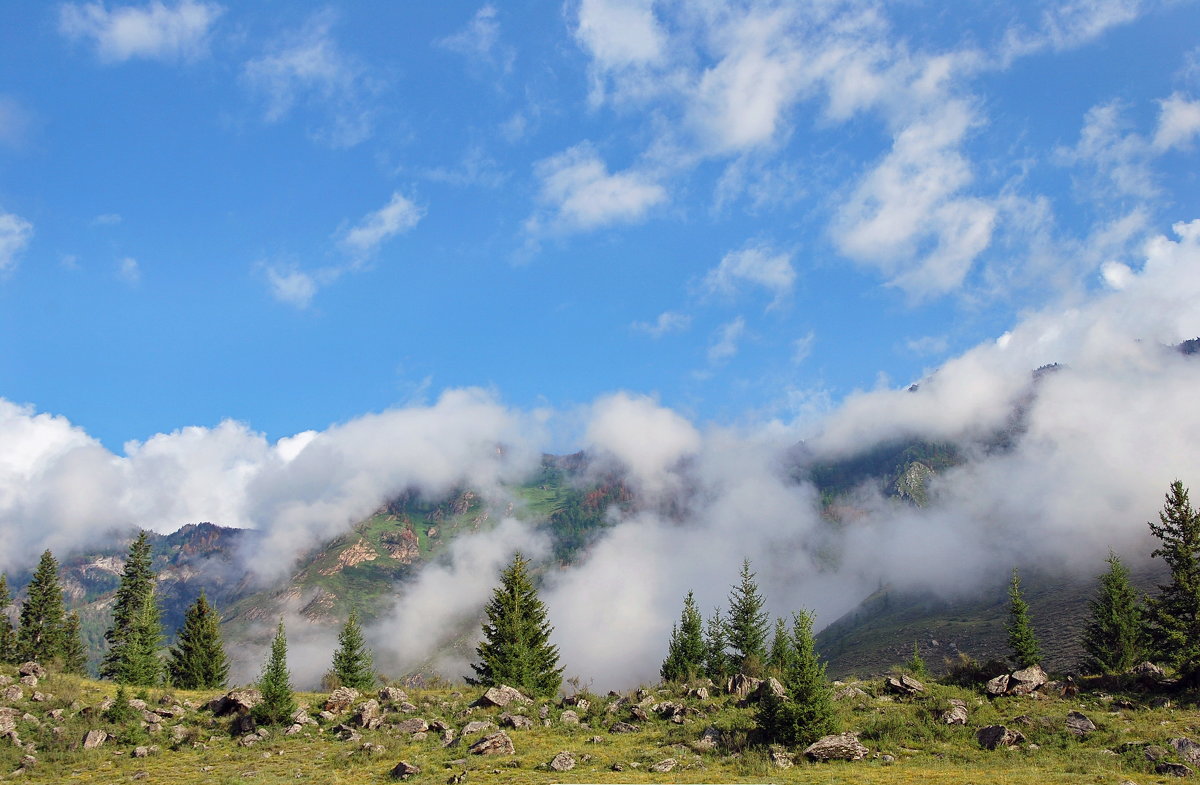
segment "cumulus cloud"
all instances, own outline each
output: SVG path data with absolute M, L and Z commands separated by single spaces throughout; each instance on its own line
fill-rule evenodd
M 722 259 L 718 266 L 709 271 L 704 278 L 705 288 L 711 293 L 730 295 L 738 291 L 742 284 L 752 284 L 763 288 L 775 295 L 770 307 L 776 307 L 790 294 L 796 277 L 789 253 L 777 253 L 765 246 L 755 245 L 728 253 Z
M 1191 144 L 1193 138 L 1200 134 L 1200 101 L 1189 100 L 1178 92 L 1160 102 L 1160 111 L 1157 129 L 1153 141 L 1153 146 L 1159 150 L 1185 147 Z
M 1072 0 L 1055 4 L 1043 10 L 1037 27 L 1032 30 L 1017 25 L 1007 29 L 999 52 L 1006 63 L 1018 58 L 1049 49 L 1056 51 L 1074 49 L 1099 37 L 1111 29 L 1128 23 L 1139 17 L 1144 7 L 1142 0 Z
M 121 62 L 135 58 L 162 60 L 194 59 L 207 54 L 210 29 L 225 10 L 221 5 L 184 0 L 171 7 L 155 0 L 144 6 L 123 6 L 108 10 L 104 3 L 64 4 L 59 11 L 59 31 L 71 40 L 89 40 L 101 61 Z
M 670 486 L 672 473 L 679 464 L 699 448 L 700 438 L 698 431 L 683 417 L 649 397 L 622 392 L 603 397 L 594 403 L 584 437 L 585 448 L 603 460 L 608 458 L 628 473 L 631 483 L 637 488 L 652 496 L 660 495 Z
M 416 226 L 425 213 L 425 209 L 398 192 L 394 192 L 386 205 L 367 214 L 355 225 L 346 231 L 341 240 L 343 246 L 358 258 L 363 258 L 374 254 L 385 241 Z
M 527 230 L 535 234 L 543 230 L 586 231 L 617 223 L 637 222 L 652 208 L 666 201 L 667 192 L 649 173 L 632 170 L 610 174 L 605 163 L 591 145 L 585 142 L 537 163 L 534 173 L 540 183 L 540 200 L 546 207 L 546 212 L 533 216 L 526 223 Z
M 33 235 L 33 226 L 31 222 L 13 213 L 0 212 L 0 274 L 10 271 L 15 267 L 20 254 L 28 245 Z

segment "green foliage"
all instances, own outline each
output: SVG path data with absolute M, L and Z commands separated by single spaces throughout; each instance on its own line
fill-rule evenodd
M 1154 650 L 1158 656 L 1175 667 L 1181 677 L 1190 682 L 1200 681 L 1200 515 L 1190 505 L 1187 490 L 1178 479 L 1170 487 L 1158 524 L 1149 522 L 1150 531 L 1161 543 L 1153 552 L 1152 556 L 1162 558 L 1170 569 L 1171 583 L 1159 586 L 1159 594 L 1148 601 L 1148 627 Z
M 342 686 L 363 690 L 369 690 L 375 685 L 376 676 L 373 670 L 373 655 L 367 647 L 359 624 L 357 611 L 351 611 L 347 621 L 339 635 L 339 647 L 333 657 L 333 671 Z
M 702 628 L 703 622 L 695 601 L 693 592 L 689 591 L 685 598 L 680 621 L 678 625 L 673 626 L 667 656 L 660 668 L 661 678 L 665 681 L 684 681 L 695 677 L 705 670 L 705 647 Z
M 927 678 L 929 675 L 926 664 L 920 654 L 918 643 L 914 640 L 911 658 L 906 664 L 906 669 L 915 676 L 919 678 Z
M 785 621 L 781 618 L 777 618 L 772 643 L 767 659 L 767 667 L 770 674 L 779 677 L 785 675 L 791 666 L 794 655 L 794 650 Z
M 284 623 L 281 617 L 271 647 L 270 654 L 257 684 L 262 700 L 253 710 L 254 717 L 259 723 L 269 725 L 279 725 L 290 721 L 297 708 L 286 660 L 287 646 Z
M 728 641 L 725 622 L 721 609 L 717 607 L 706 623 L 704 638 L 705 655 L 704 660 L 704 669 L 705 675 L 716 683 L 720 683 L 732 675 L 732 663 L 727 651 Z
M 545 606 L 540 600 L 528 572 L 528 562 L 517 552 L 512 562 L 501 574 L 501 581 L 485 610 L 487 619 L 482 626 L 484 639 L 476 649 L 480 661 L 471 665 L 476 677 L 466 679 L 470 684 L 488 686 L 506 684 L 536 695 L 554 695 L 561 685 L 563 668 L 558 666 L 558 648 L 548 642 L 552 628 L 548 621 Z
M 763 609 L 764 601 L 754 580 L 755 574 L 751 572 L 749 559 L 744 559 L 740 576 L 740 583 L 731 590 L 729 616 L 727 625 L 729 646 L 733 649 L 733 666 L 740 672 L 757 675 L 766 659 L 766 641 L 768 625 L 768 615 Z
M 147 532 L 142 530 L 131 545 L 115 597 L 112 624 L 104 636 L 110 647 L 100 666 L 100 675 L 122 683 L 143 686 L 154 686 L 163 680 L 163 667 L 159 652 L 163 638 L 159 611 L 154 595 L 155 576 L 151 568 L 151 550 Z
M 782 698 L 769 694 L 760 701 L 758 712 L 758 724 L 766 740 L 790 746 L 804 746 L 834 731 L 836 712 L 824 666 L 816 655 L 813 639 L 811 614 L 802 611 L 794 615 L 793 631 L 791 641 L 793 651 L 788 668 L 782 680 L 788 697 Z
M 16 634 L 9 617 L 7 609 L 11 604 L 11 599 L 8 588 L 6 575 L 0 573 L 0 664 L 15 663 L 17 652 Z
M 186 611 L 183 626 L 178 632 L 175 646 L 171 649 L 167 669 L 170 683 L 181 689 L 219 689 L 224 687 L 227 680 L 229 664 L 221 640 L 218 614 L 209 604 L 205 595 L 202 591 L 198 598 Z
M 82 635 L 80 614 L 76 611 L 68 615 L 64 628 L 62 659 L 62 668 L 64 672 L 80 675 L 87 675 L 87 654 Z
M 1099 584 L 1096 595 L 1089 603 L 1091 617 L 1085 628 L 1081 643 L 1088 657 L 1085 667 L 1092 673 L 1123 673 L 1142 660 L 1144 645 L 1144 627 L 1138 595 L 1131 583 L 1129 570 L 1124 566 L 1117 555 L 1111 551 L 1107 560 L 1110 569 L 1098 578 Z
M 125 685 L 120 684 L 110 706 L 104 711 L 102 716 L 105 721 L 115 725 L 128 725 L 141 718 L 129 701 L 129 697 Z
M 1008 636 L 1012 659 L 1018 668 L 1027 668 L 1039 663 L 1041 656 L 1034 633 L 1029 613 L 1029 605 L 1024 601 L 1020 588 L 1020 581 L 1018 570 L 1014 567 L 1009 589 L 1010 608 L 1009 613 Z
M 44 663 L 60 658 L 63 653 L 63 639 L 65 620 L 63 593 L 58 580 L 58 565 L 51 552 L 47 549 L 41 556 L 39 564 L 27 589 L 26 599 L 22 606 L 17 635 L 18 660 L 34 660 Z

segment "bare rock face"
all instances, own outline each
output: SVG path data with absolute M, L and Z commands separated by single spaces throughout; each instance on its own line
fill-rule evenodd
M 1007 692 L 1010 679 L 1009 675 L 1005 674 L 1001 674 L 988 681 L 985 686 L 985 690 L 988 695 L 995 697 L 1003 695 Z
M 960 699 L 949 699 L 949 708 L 940 715 L 939 720 L 941 723 L 949 725 L 966 725 L 968 718 L 968 714 L 966 703 Z
M 492 706 L 504 708 L 514 701 L 527 704 L 533 701 L 522 694 L 518 689 L 505 685 L 487 689 L 483 696 L 476 701 L 474 705 L 486 707 Z
M 899 677 L 891 677 L 885 680 L 885 691 L 902 696 L 914 696 L 926 691 L 925 685 L 916 679 L 906 674 Z
M 83 749 L 87 750 L 99 748 L 108 739 L 108 734 L 102 730 L 95 729 L 88 731 L 83 740 Z
M 1026 740 L 1023 734 L 1019 731 L 1009 729 L 1002 725 L 992 725 L 980 729 L 977 733 L 977 740 L 982 747 L 989 750 L 994 750 L 998 747 L 1011 747 Z
M 262 701 L 261 694 L 257 689 L 246 689 L 244 690 L 233 690 L 224 695 L 209 702 L 208 707 L 216 716 L 224 716 L 232 714 L 243 715 L 247 714 Z
M 381 689 L 378 695 L 378 700 L 382 703 L 399 703 L 408 701 L 408 696 L 406 692 L 398 687 L 389 686 Z
M 407 734 L 423 733 L 429 731 L 429 724 L 422 718 L 412 718 L 401 721 L 396 727 L 397 732 Z M 471 732 L 464 729 L 464 733 Z
M 47 674 L 46 669 L 38 663 L 34 661 L 26 661 L 18 666 L 18 676 L 25 677 L 31 676 L 38 679 L 45 678 Z
M 844 760 L 851 761 L 860 760 L 866 757 L 869 751 L 858 739 L 857 734 L 853 733 L 842 733 L 823 737 L 802 751 L 804 755 L 815 761 Z
M 549 768 L 554 771 L 561 772 L 568 771 L 576 767 L 576 761 L 573 755 L 565 750 L 555 755 L 549 764 Z
M 1050 680 L 1040 665 L 1034 665 L 1030 667 L 1016 671 L 1010 675 L 1010 680 L 1007 692 L 1013 695 L 1029 695 Z
M 1096 730 L 1096 725 L 1087 717 L 1081 713 L 1076 711 L 1072 711 L 1067 714 L 1065 722 L 1066 727 L 1069 732 L 1077 736 L 1084 736 Z
M 471 754 L 482 755 L 510 755 L 515 754 L 515 749 L 511 739 L 503 730 L 486 736 L 470 746 L 468 750 Z
M 1181 737 L 1169 739 L 1168 743 L 1186 763 L 1196 766 L 1200 766 L 1200 745 L 1190 739 Z
M 419 774 L 422 769 L 406 761 L 401 760 L 390 772 L 390 776 L 394 779 L 399 780 L 406 780 Z
M 468 723 L 462 730 L 462 735 L 469 735 L 475 733 L 491 730 L 496 728 L 495 724 L 489 721 L 473 721 Z
M 323 705 L 324 710 L 339 714 L 348 711 L 354 702 L 359 696 L 358 690 L 346 687 L 339 687 L 332 692 L 327 698 Z

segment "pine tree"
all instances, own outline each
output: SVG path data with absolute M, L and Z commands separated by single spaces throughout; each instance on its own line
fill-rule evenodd
M 1024 669 L 1039 663 L 1041 656 L 1030 618 L 1028 605 L 1024 600 L 1021 592 L 1018 570 L 1014 567 L 1009 589 L 1010 607 L 1010 621 L 1008 626 L 1009 642 L 1013 660 L 1019 668 Z
M 65 621 L 63 593 L 58 580 L 58 565 L 51 552 L 47 549 L 42 555 L 31 582 L 27 588 L 26 599 L 21 608 L 17 638 L 18 660 L 35 660 L 44 663 L 60 658 L 63 653 L 63 636 Z
M 770 693 L 760 702 L 757 719 L 759 727 L 768 740 L 789 746 L 806 745 L 834 731 L 835 708 L 825 670 L 815 651 L 812 629 L 813 619 L 809 613 L 802 611 L 794 615 L 791 640 L 792 654 L 782 680 L 788 697 L 777 697 Z
M 769 615 L 763 610 L 764 601 L 754 580 L 755 574 L 751 572 L 749 559 L 744 559 L 740 577 L 740 583 L 731 590 L 728 625 L 728 642 L 733 651 L 733 665 L 740 672 L 755 676 L 762 669 L 766 656 L 766 641 Z
M 146 531 L 142 530 L 131 544 L 114 601 L 112 624 L 105 634 L 109 649 L 102 661 L 99 672 L 102 677 L 129 684 L 151 686 L 161 680 L 161 667 L 155 668 L 151 658 L 157 659 L 157 651 L 162 637 L 157 608 L 153 598 L 155 576 L 151 568 L 151 549 Z
M 64 629 L 62 661 L 62 668 L 64 672 L 80 675 L 87 675 L 87 655 L 82 636 L 81 621 L 78 611 L 73 611 L 67 618 Z
M 719 684 L 732 675 L 732 664 L 727 651 L 728 641 L 723 613 L 718 606 L 709 618 L 706 624 L 704 639 L 705 652 L 704 663 L 704 671 L 707 677 Z
M 786 624 L 782 618 L 776 618 L 774 634 L 767 659 L 767 668 L 771 674 L 781 678 L 787 673 L 794 653 L 794 648 Z
M 703 621 L 696 605 L 693 592 L 689 591 L 685 598 L 680 622 L 673 626 L 667 656 L 660 669 L 660 675 L 664 681 L 684 681 L 695 677 L 704 670 L 705 648 L 702 629 Z
M 8 613 L 8 608 L 12 603 L 5 574 L 0 574 L 0 664 L 14 663 L 17 659 L 16 642 L 16 634 Z
M 1181 678 L 1188 682 L 1200 681 L 1200 514 L 1191 507 L 1187 491 L 1178 479 L 1170 487 L 1158 524 L 1148 523 L 1152 533 L 1162 544 L 1152 552 L 1152 557 L 1161 557 L 1170 569 L 1171 582 L 1158 587 L 1160 593 L 1148 601 L 1149 631 L 1155 653 L 1175 668 Z
M 906 664 L 905 668 L 916 677 L 920 678 L 924 678 L 928 677 L 928 671 L 925 662 L 920 654 L 918 643 L 914 640 L 911 658 Z
M 558 648 L 549 642 L 552 628 L 547 619 L 547 612 L 528 573 L 528 562 L 517 552 L 510 565 L 501 573 L 501 581 L 485 610 L 487 619 L 482 625 L 484 639 L 476 649 L 480 662 L 470 664 L 476 676 L 466 678 L 469 684 L 491 686 L 505 684 L 535 695 L 553 696 L 561 686 L 563 668 L 558 666 Z
M 180 689 L 220 689 L 226 685 L 229 665 L 221 640 L 218 613 L 209 605 L 203 590 L 197 599 L 185 612 L 183 627 L 178 632 L 175 646 L 171 649 L 167 669 L 171 684 Z
M 270 654 L 257 685 L 261 695 L 261 701 L 253 710 L 255 719 L 261 724 L 276 725 L 288 722 L 297 710 L 294 694 L 286 661 L 287 651 L 287 644 L 283 619 L 281 618 L 271 646 Z
M 333 670 L 343 686 L 360 690 L 370 690 L 377 680 L 373 668 L 373 655 L 367 647 L 358 620 L 357 610 L 353 610 L 339 635 L 339 648 L 333 656 Z
M 1089 600 L 1091 617 L 1084 631 L 1081 643 L 1088 656 L 1086 667 L 1091 673 L 1123 673 L 1141 660 L 1144 647 L 1144 631 L 1142 614 L 1137 593 L 1130 581 L 1130 574 L 1116 554 L 1110 551 L 1107 561 L 1110 570 L 1098 577 L 1099 584 L 1095 598 Z

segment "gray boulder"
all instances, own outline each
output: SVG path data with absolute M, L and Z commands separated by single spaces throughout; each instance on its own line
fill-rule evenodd
M 46 669 L 38 663 L 34 661 L 26 661 L 18 666 L 18 676 L 25 677 L 31 676 L 38 679 L 46 678 L 47 673 Z
M 976 734 L 978 743 L 985 749 L 994 750 L 999 747 L 1010 747 L 1025 741 L 1025 737 L 1020 731 L 1009 729 L 1002 725 L 992 725 L 980 729 Z
M 859 740 L 856 733 L 843 733 L 823 737 L 806 748 L 802 753 L 807 757 L 815 761 L 842 760 L 852 761 L 864 759 L 870 751 Z
M 1033 692 L 1050 680 L 1040 665 L 1034 665 L 1010 674 L 1008 693 L 1014 695 L 1027 695 Z
M 326 699 L 323 705 L 324 710 L 337 714 L 348 711 L 360 694 L 356 689 L 345 687 L 339 687 L 332 692 Z
M 548 765 L 551 770 L 559 772 L 568 771 L 576 767 L 576 761 L 573 755 L 565 750 L 555 755 Z
M 1168 743 L 1186 763 L 1196 766 L 1200 766 L 1200 745 L 1193 741 L 1184 737 L 1170 739 Z
M 890 677 L 885 680 L 885 691 L 902 696 L 913 696 L 926 692 L 925 685 L 921 682 L 914 678 L 906 674 L 899 677 Z
M 940 715 L 939 720 L 941 723 L 949 725 L 966 725 L 968 718 L 968 712 L 965 701 L 958 699 L 949 699 L 949 708 Z
M 1180 777 L 1189 777 L 1193 775 L 1193 770 L 1186 765 L 1168 762 L 1160 762 L 1155 767 L 1155 772 L 1162 775 Z
M 87 750 L 96 749 L 102 746 L 109 736 L 104 730 L 95 729 L 87 732 L 82 743 L 83 749 Z
M 531 699 L 523 695 L 519 690 L 507 685 L 502 685 L 489 688 L 473 705 L 479 706 L 504 708 L 515 701 L 521 703 L 532 703 Z
M 1096 730 L 1096 725 L 1087 717 L 1081 713 L 1076 711 L 1072 711 L 1067 714 L 1065 722 L 1066 727 L 1069 732 L 1078 736 L 1084 736 Z
M 390 776 L 394 779 L 401 780 L 406 780 L 419 774 L 422 769 L 406 761 L 401 760 L 390 772 Z
M 988 681 L 985 686 L 985 690 L 988 695 L 995 697 L 1003 695 L 1007 692 L 1009 684 L 1010 678 L 1007 674 L 1001 674 Z
M 511 739 L 503 730 L 486 736 L 470 746 L 468 750 L 471 754 L 482 755 L 510 755 L 515 754 L 515 749 Z
M 664 773 L 672 771 L 677 764 L 676 758 L 668 758 L 654 764 L 649 767 L 649 771 L 657 773 Z

